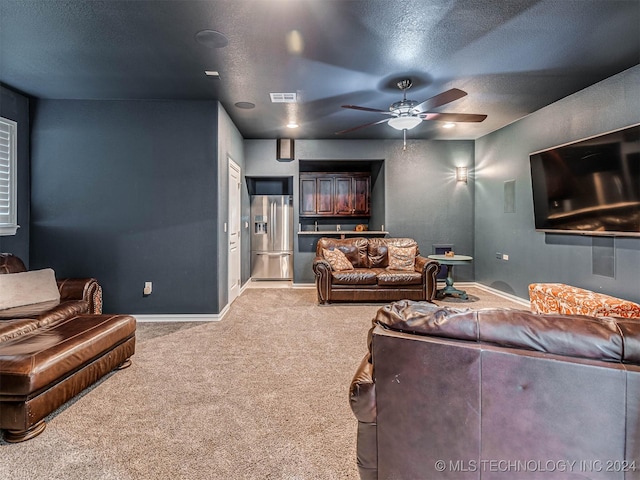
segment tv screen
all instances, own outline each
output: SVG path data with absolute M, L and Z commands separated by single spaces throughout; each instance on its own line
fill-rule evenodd
M 530 158 L 535 226 L 536 230 L 551 232 L 599 235 L 640 236 L 640 124 L 617 131 L 531 154 Z

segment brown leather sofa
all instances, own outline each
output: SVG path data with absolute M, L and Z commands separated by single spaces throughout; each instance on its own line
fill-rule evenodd
M 368 338 L 370 347 L 350 386 L 350 403 L 358 422 L 357 460 L 362 480 L 405 479 L 541 479 L 556 480 L 574 478 L 631 480 L 640 478 L 640 321 L 631 319 L 599 318 L 579 315 L 535 314 L 526 311 L 489 309 L 476 311 L 439 307 L 428 302 L 401 301 L 379 309 Z
M 125 315 L 102 315 L 102 289 L 94 278 L 57 280 L 60 297 L 60 303 L 40 313 L 12 318 L 4 314 L 0 320 L 0 429 L 4 431 L 4 439 L 9 442 L 18 442 L 30 439 L 41 433 L 45 427 L 45 417 L 86 388 L 114 369 L 128 366 L 135 349 L 136 318 Z M 20 273 L 26 271 L 25 265 L 19 258 L 3 252 L 0 256 L 0 274 Z
M 323 237 L 318 240 L 313 266 L 319 304 L 325 304 L 336 302 L 387 302 L 404 299 L 415 300 L 431 300 L 435 297 L 437 284 L 436 276 L 441 266 L 437 261 L 421 256 L 416 241 L 410 238 L 373 238 L 357 237 L 341 239 Z M 389 262 L 388 246 L 405 248 L 416 246 L 416 253 L 413 271 L 399 271 L 387 269 Z M 334 271 L 323 255 L 323 249 L 331 250 L 338 249 L 343 252 L 355 269 L 347 271 Z

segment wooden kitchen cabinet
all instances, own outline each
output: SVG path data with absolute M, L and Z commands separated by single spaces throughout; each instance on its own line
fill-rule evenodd
M 315 175 L 300 174 L 300 207 L 299 216 L 322 216 L 333 215 L 334 210 L 333 201 L 334 181 L 332 177 L 328 177 Z
M 300 175 L 300 216 L 305 217 L 331 216 L 336 217 L 352 216 L 359 217 L 370 215 L 370 189 L 371 177 L 367 174 L 325 173 L 306 173 Z
M 353 175 L 349 176 L 340 176 L 335 177 L 335 183 L 334 210 L 336 215 L 366 216 L 369 215 L 370 176 L 358 175 Z

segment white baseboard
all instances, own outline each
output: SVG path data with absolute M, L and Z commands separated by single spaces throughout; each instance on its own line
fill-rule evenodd
M 493 288 L 476 282 L 455 282 L 455 286 L 470 286 L 475 287 L 519 304 L 525 307 L 530 308 L 530 301 L 528 300 Z
M 138 322 L 214 322 L 221 321 L 228 312 L 230 307 L 227 304 L 219 314 L 140 314 L 132 314 Z
M 227 304 L 219 314 L 131 314 L 136 318 L 138 322 L 208 322 L 221 321 L 230 309 Z M 521 298 L 516 296 L 476 282 L 456 282 L 456 285 L 463 286 L 472 286 L 517 303 L 525 307 L 530 308 L 530 302 L 526 299 Z M 293 283 L 290 288 L 303 289 L 311 289 L 315 288 L 315 284 L 311 283 Z M 246 282 L 241 288 L 241 294 L 248 286 L 249 282 Z

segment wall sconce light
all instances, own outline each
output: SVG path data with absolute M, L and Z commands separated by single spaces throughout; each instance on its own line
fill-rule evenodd
M 456 181 L 458 182 L 462 182 L 467 183 L 468 179 L 468 168 L 466 167 L 456 167 Z

